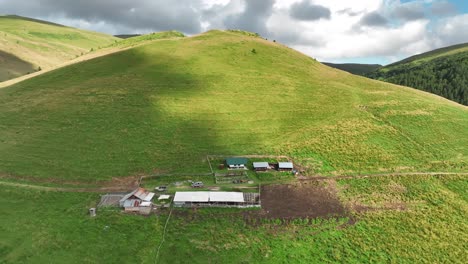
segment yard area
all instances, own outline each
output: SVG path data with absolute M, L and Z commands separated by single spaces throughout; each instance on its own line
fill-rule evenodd
M 415 175 L 380 178 L 342 179 L 333 182 L 309 183 L 295 188 L 283 187 L 271 190 L 271 194 L 286 195 L 309 201 L 320 198 L 339 214 L 341 210 L 334 197 L 338 199 L 343 207 L 351 210 L 349 215 L 339 215 L 331 218 L 317 215 L 311 218 L 299 218 L 285 221 L 272 209 L 272 215 L 252 224 L 253 215 L 261 210 L 241 210 L 230 208 L 181 209 L 174 212 L 167 226 L 165 242 L 162 246 L 158 263 L 184 263 L 188 258 L 193 263 L 283 263 L 285 258 L 294 263 L 341 262 L 353 263 L 388 262 L 411 263 L 419 262 L 438 263 L 462 263 L 465 256 L 468 224 L 466 220 L 468 180 L 466 176 L 441 176 Z M 95 218 L 88 217 L 88 208 L 96 205 L 99 195 L 92 193 L 75 193 L 44 191 L 4 186 L 0 190 L 0 209 L 2 213 L 0 220 L 0 263 L 34 262 L 73 263 L 154 263 L 156 248 L 160 243 L 169 210 L 147 217 L 125 214 L 117 210 L 99 210 Z M 330 198 L 325 193 L 314 194 L 314 190 L 331 191 Z M 365 210 L 355 211 L 353 205 L 366 206 Z M 388 206 L 395 203 L 404 204 L 399 209 Z M 270 190 L 264 190 L 267 197 Z

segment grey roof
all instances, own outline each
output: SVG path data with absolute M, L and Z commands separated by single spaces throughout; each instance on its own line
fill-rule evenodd
M 279 162 L 278 165 L 280 169 L 293 169 L 293 163 L 291 162 Z
M 253 167 L 256 168 L 262 168 L 269 167 L 269 163 L 267 162 L 253 162 Z

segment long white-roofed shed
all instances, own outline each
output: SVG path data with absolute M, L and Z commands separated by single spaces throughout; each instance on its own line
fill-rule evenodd
M 210 192 L 210 202 L 234 202 L 243 203 L 244 201 L 244 196 L 242 192 Z
M 209 196 L 210 192 L 176 192 L 174 199 L 174 203 L 181 203 L 192 202 L 190 203 L 197 202 L 209 202 Z
M 255 199 L 250 198 L 246 201 L 245 197 L 246 194 L 242 192 L 207 192 L 202 191 L 198 192 L 176 192 L 173 202 L 174 202 L 174 206 L 178 207 L 189 206 L 189 207 L 193 206 L 210 207 L 210 206 L 217 207 L 227 207 L 231 206 L 236 207 L 244 207 L 259 206 L 259 198 L 258 194 L 253 195 L 251 194 L 247 197 L 255 197 Z

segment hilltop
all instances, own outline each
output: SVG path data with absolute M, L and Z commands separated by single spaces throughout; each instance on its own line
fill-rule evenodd
M 106 46 L 119 40 L 119 39 L 109 35 L 77 29 L 45 21 L 18 16 L 8 15 L 10 16 L 0 16 L 0 62 L 0 81 L 3 81 L 18 77 L 26 74 L 53 67 L 87 53 L 91 50 Z
M 468 129 L 468 108 L 431 94 L 348 74 L 328 67 L 290 48 L 254 36 L 233 31 L 211 31 L 194 37 L 184 38 L 159 39 L 136 47 L 58 69 L 35 77 L 0 90 L 0 172 L 35 177 L 78 179 L 109 179 L 115 176 L 126 176 L 156 172 L 182 172 L 186 173 L 207 172 L 206 155 L 245 155 L 250 154 L 273 155 L 289 155 L 309 175 L 351 174 L 402 171 L 455 171 L 466 170 L 468 140 L 465 134 Z
M 425 53 L 413 56 L 398 62 L 385 66 L 365 75 L 371 78 L 412 87 L 439 95 L 464 105 L 468 105 L 468 43 L 464 43 L 435 50 Z
M 360 75 L 362 76 L 373 71 L 374 71 L 379 68 L 383 66 L 382 65 L 376 64 L 369 64 L 349 63 L 338 64 L 334 63 L 322 62 L 324 64 L 330 67 L 342 70 L 356 75 Z

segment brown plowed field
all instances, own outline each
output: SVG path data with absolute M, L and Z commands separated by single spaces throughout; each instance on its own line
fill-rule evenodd
M 336 190 L 332 181 L 309 181 L 286 185 L 271 185 L 262 187 L 261 194 L 262 213 L 264 217 L 271 218 L 276 218 L 291 219 L 298 218 L 333 217 L 344 216 L 348 213 L 345 208 L 338 199 L 336 195 Z

